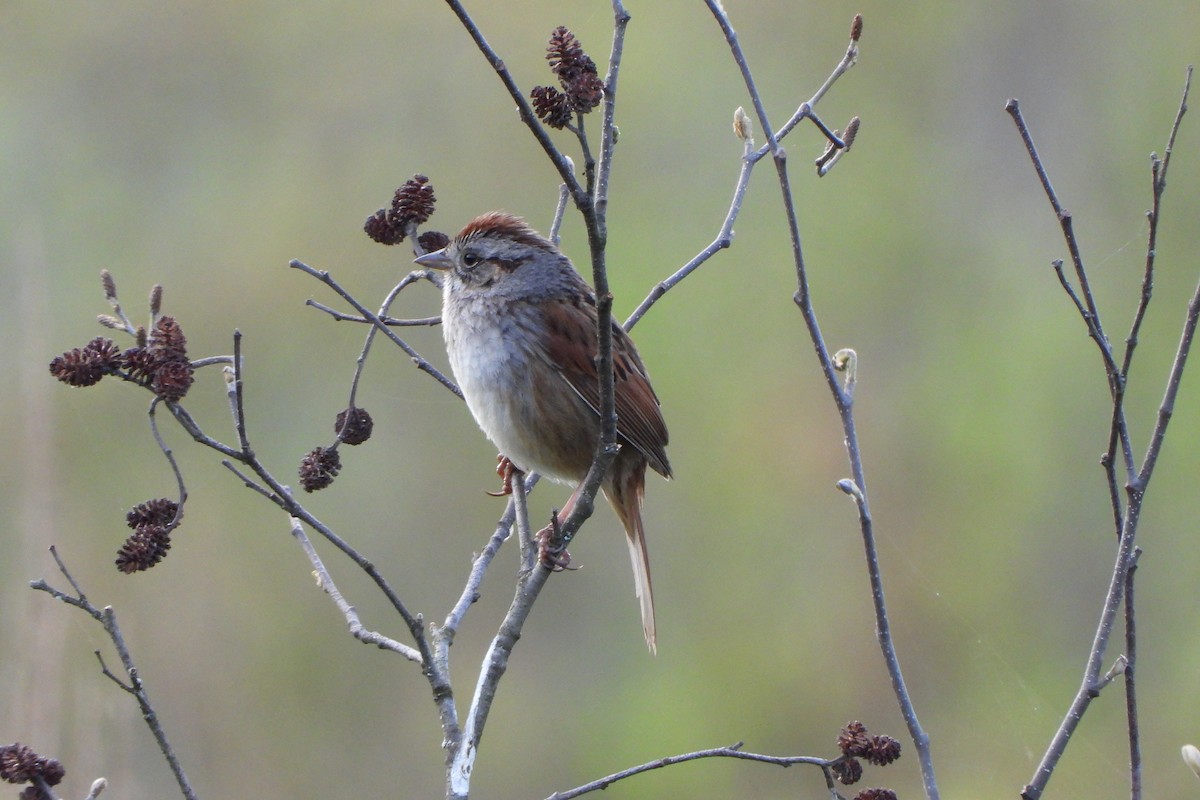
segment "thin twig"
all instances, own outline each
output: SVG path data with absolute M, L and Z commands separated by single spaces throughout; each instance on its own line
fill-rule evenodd
M 240 331 L 235 331 L 233 369 L 227 380 L 230 408 L 240 450 L 233 453 L 238 462 L 249 468 L 259 480 L 253 479 L 227 459 L 223 464 L 241 478 L 245 484 L 287 512 L 291 517 L 293 534 L 308 556 L 320 579 L 320 585 L 331 597 L 346 618 L 352 634 L 359 640 L 399 654 L 422 666 L 440 710 L 447 739 L 457 736 L 458 730 L 453 696 L 448 670 L 437 669 L 422 617 L 411 613 L 376 567 L 295 500 L 288 488 L 277 481 L 255 455 L 249 439 L 244 402 L 243 360 L 241 351 L 242 339 Z M 354 608 L 342 596 L 304 531 L 301 523 L 309 525 L 345 554 L 370 577 L 404 621 L 416 644 L 415 648 L 363 627 Z
M 340 550 L 370 577 L 405 623 L 417 645 L 422 665 L 429 665 L 432 660 L 422 618 L 410 612 L 393 588 L 372 563 L 293 498 L 289 490 L 272 475 L 255 455 L 248 436 L 245 415 L 240 332 L 235 332 L 234 342 L 235 358 L 232 386 L 235 396 L 231 404 L 241 452 L 236 454 L 237 460 L 251 470 L 261 482 L 261 486 L 236 470 L 246 483 L 290 515 L 300 519 Z M 438 684 L 434 692 L 442 691 L 441 682 L 447 676 L 436 676 L 427 671 L 427 677 Z M 233 470 L 232 464 L 226 465 Z
M 560 184 L 558 198 L 553 218 L 548 234 L 548 238 L 556 247 L 560 244 L 561 238 L 560 232 L 562 224 L 564 220 L 567 204 L 570 199 L 570 191 L 566 184 Z
M 1023 789 L 1021 796 L 1025 800 L 1037 800 L 1041 795 L 1066 747 L 1090 705 L 1107 683 L 1101 675 L 1102 661 L 1124 593 L 1125 580 L 1132 558 L 1133 542 L 1141 507 L 1141 500 L 1139 496 L 1127 505 L 1117 555 L 1099 622 L 1088 657 L 1080 687 L 1035 772 L 1032 780 Z
M 725 219 L 712 242 L 676 272 L 656 285 L 650 293 L 623 324 L 627 332 L 631 331 L 652 306 L 670 290 L 687 277 L 717 253 L 731 246 L 733 237 L 733 227 L 740 212 L 753 169 L 757 162 L 750 157 L 754 142 L 752 138 L 747 138 L 744 144 L 744 150 L 739 173 Z
M 274 492 L 253 479 L 229 460 L 224 460 L 220 463 L 241 479 L 246 487 L 258 493 L 267 499 L 273 502 L 276 500 Z
M 234 329 L 233 340 L 235 356 L 233 367 L 234 372 L 232 381 L 227 381 L 227 391 L 232 391 L 231 408 L 233 416 L 234 427 L 240 450 L 240 454 L 246 461 L 255 457 L 249 442 L 244 400 L 245 390 L 243 375 L 244 364 L 242 356 L 242 334 L 240 330 Z
M 356 608 L 348 603 L 336 585 L 312 543 L 307 536 L 300 520 L 292 516 L 290 527 L 291 532 L 314 568 L 318 587 L 329 596 L 346 619 L 351 635 L 363 643 L 373 645 L 399 654 L 418 665 L 422 661 L 420 653 L 411 647 L 367 628 L 362 624 Z
M 658 284 L 623 324 L 628 333 L 659 299 L 718 252 L 732 245 L 734 225 L 740 212 L 753 169 L 760 160 L 776 150 L 779 143 L 804 119 L 811 119 L 832 136 L 832 132 L 815 118 L 814 110 L 816 105 L 838 79 L 855 64 L 858 53 L 858 44 L 852 40 L 845 55 L 815 94 L 801 105 L 785 125 L 779 129 L 765 146 L 755 149 L 753 137 L 746 138 L 738 177 L 726 217 L 718 233 L 711 243 L 672 275 Z M 833 139 L 839 148 L 845 148 L 845 143 L 833 135 Z M 765 114 L 760 119 L 760 125 L 766 125 Z M 749 70 L 746 66 L 743 75 Z
M 1187 102 L 1194 68 L 1188 66 L 1182 98 L 1170 131 L 1162 160 L 1155 154 L 1151 153 L 1152 209 L 1147 212 L 1148 230 L 1146 256 L 1141 298 L 1126 340 L 1126 351 L 1123 359 L 1122 372 L 1127 378 L 1140 329 L 1152 294 L 1154 267 L 1157 251 L 1157 233 L 1161 215 L 1161 202 L 1166 186 L 1167 173 L 1176 138 L 1184 115 L 1187 110 Z
M 1140 329 L 1152 295 L 1154 268 L 1157 252 L 1157 236 L 1162 210 L 1162 199 L 1166 186 L 1167 173 L 1176 138 L 1187 106 L 1193 71 L 1189 64 L 1181 101 L 1169 133 L 1163 159 L 1151 153 L 1152 209 L 1147 213 L 1148 229 L 1144 275 L 1139 303 L 1128 335 L 1121 370 L 1123 379 L 1122 390 L 1128 379 Z M 1142 761 L 1139 718 L 1135 677 L 1137 661 L 1137 649 L 1134 581 L 1140 549 L 1135 548 L 1131 564 L 1126 575 L 1124 602 L 1125 608 L 1125 655 L 1127 662 L 1125 672 L 1126 712 L 1130 757 L 1130 800 L 1139 800 L 1142 796 Z M 1116 489 L 1114 460 L 1120 412 L 1124 395 L 1123 390 L 1114 404 L 1114 420 L 1111 430 L 1109 448 L 1105 456 L 1114 511 L 1119 520 L 1120 496 Z M 1130 448 L 1126 448 L 1126 475 L 1134 473 Z
M 1175 402 L 1197 326 L 1197 322 L 1200 317 L 1200 284 L 1190 300 L 1179 344 L 1167 380 L 1166 391 L 1158 409 L 1155 426 L 1138 474 L 1129 489 L 1130 493 L 1140 496 L 1145 492 L 1157 461 L 1165 436 L 1167 426 L 1173 414 Z
M 511 482 L 513 503 L 515 512 L 515 520 L 520 548 L 521 570 L 526 571 L 532 570 L 536 566 L 538 549 L 533 537 L 528 512 L 525 476 L 522 472 L 514 471 Z M 534 479 L 538 477 L 535 472 Z
M 158 428 L 155 410 L 160 402 L 160 398 L 156 397 L 151 403 L 148 412 L 148 418 L 153 437 L 166 458 L 177 481 L 178 499 L 175 513 L 172 520 L 166 526 L 167 531 L 173 530 L 180 524 L 188 494 L 183 476 L 176 460 L 172 449 L 167 445 Z
M 170 743 L 149 698 L 148 693 L 126 645 L 117 622 L 115 610 L 110 606 L 106 606 L 103 611 L 105 629 L 109 634 L 130 680 L 144 720 L 154 736 L 162 753 L 174 775 L 184 797 L 193 800 L 196 796 Z
M 1142 796 L 1142 761 L 1139 719 L 1135 674 L 1137 659 L 1137 648 L 1134 579 L 1141 550 L 1135 548 L 1132 562 L 1126 574 L 1126 584 L 1124 592 L 1125 620 L 1125 651 L 1123 657 L 1125 661 L 1123 672 L 1126 698 L 1126 711 L 1130 758 L 1130 800 L 1139 800 Z
M 440 627 L 435 626 L 432 632 L 434 669 L 444 675 L 450 675 L 449 652 L 457 632 L 470 608 L 480 597 L 483 578 L 494 557 L 510 536 L 514 522 L 528 528 L 527 512 L 518 510 L 516 499 L 516 483 L 526 492 L 531 490 L 539 478 L 532 474 L 526 481 L 518 479 L 514 485 L 514 494 L 483 551 L 476 555 L 462 594 Z M 469 756 L 463 747 L 464 737 L 452 702 L 441 704 L 444 736 L 443 747 L 447 752 L 448 762 L 463 764 Z M 472 752 L 478 740 L 476 733 L 476 741 L 469 747 Z M 477 713 L 473 706 L 469 714 Z M 481 731 L 481 726 L 476 726 L 476 730 Z M 448 788 L 452 782 L 448 778 Z
M 1039 156 L 1019 107 L 1019 101 L 1014 98 L 1007 102 L 1005 109 L 1013 118 L 1045 192 L 1059 222 L 1069 251 L 1082 297 L 1081 307 L 1087 306 L 1081 315 L 1090 335 L 1099 346 L 1112 392 L 1117 391 L 1120 381 L 1120 371 L 1113 356 L 1111 346 L 1103 330 L 1088 277 L 1083 262 L 1078 242 L 1074 233 L 1072 215 L 1062 206 Z
M 585 183 L 584 188 L 589 196 L 593 196 L 596 188 L 596 160 L 592 153 L 586 133 L 586 127 L 584 123 L 584 114 L 576 111 L 576 124 L 566 126 L 570 131 L 575 134 L 580 145 L 580 151 L 584 166 Z
M 591 792 L 605 789 L 617 782 L 647 772 L 676 764 L 707 758 L 730 758 L 754 761 L 784 767 L 806 764 L 828 769 L 835 762 L 815 757 L 803 756 L 774 756 L 742 751 L 743 743 L 738 742 L 730 746 L 720 747 L 660 758 L 643 764 L 628 768 L 572 789 L 554 793 L 546 800 L 571 800 Z
M 110 680 L 119 688 L 131 694 L 137 693 L 132 685 L 127 684 L 111 671 L 99 650 L 92 651 L 96 657 L 101 668 L 102 675 Z
M 391 327 L 429 327 L 442 324 L 440 315 L 420 318 L 398 318 L 380 314 L 379 319 L 384 325 Z M 372 324 L 372 321 L 361 316 L 340 311 L 310 298 L 305 304 L 323 312 L 336 321 L 341 321 L 365 324 Z
M 46 592 L 55 598 L 82 610 L 100 623 L 112 642 L 130 682 L 126 684 L 110 672 L 97 651 L 103 673 L 136 698 L 143 718 L 150 730 L 175 777 L 183 796 L 188 800 L 196 800 L 196 796 L 178 758 L 175 753 L 148 695 L 146 688 L 122 635 L 114 610 L 110 605 L 100 610 L 88 600 L 66 568 L 55 549 L 51 548 L 52 554 L 61 571 L 76 592 L 75 596 L 68 595 L 52 587 L 43 579 L 30 584 L 33 589 Z
M 461 399 L 463 395 L 457 385 L 426 360 L 414 349 L 392 331 L 379 317 L 364 306 L 335 280 L 331 276 L 328 271 L 316 269 L 298 260 L 291 260 L 290 266 L 316 278 L 328 286 L 349 303 L 366 319 L 405 352 L 419 369 L 427 373 Z
M 631 17 L 620 0 L 611 0 L 614 17 L 613 36 L 605 81 L 601 120 L 601 144 L 596 171 L 596 181 L 591 197 L 599 233 L 606 240 L 607 207 L 614 149 L 617 135 L 614 123 L 620 66 L 622 61 L 626 29 Z M 596 286 L 597 292 L 602 292 L 601 287 Z
M 351 384 L 348 402 L 348 408 L 356 407 L 357 392 L 369 352 L 377 334 L 381 330 L 388 330 L 382 321 L 391 305 L 405 288 L 418 280 L 426 277 L 427 272 L 423 270 L 416 270 L 408 274 L 387 294 L 373 320 L 378 320 L 380 324 L 373 324 L 367 332 L 362 349 L 356 360 L 356 365 Z
M 775 162 L 792 249 L 798 288 L 794 299 L 805 321 L 815 350 L 841 419 L 852 477 L 875 612 L 877 637 L 893 686 L 893 690 L 918 754 L 927 798 L 934 800 L 939 796 L 929 745 L 929 737 L 921 726 L 905 683 L 891 634 L 867 494 L 865 479 L 853 412 L 853 398 L 839 386 L 834 364 L 822 335 L 811 299 L 798 222 L 787 166 L 787 154 L 779 144 L 754 81 L 752 73 L 729 18 L 718 0 L 704 0 L 723 32 L 732 55 L 741 73 L 761 126 L 768 134 L 768 149 Z M 842 63 L 852 64 L 858 48 L 853 44 Z M 845 71 L 839 64 L 839 70 L 835 70 L 834 79 Z M 812 109 L 802 106 L 801 111 L 808 116 Z M 817 98 L 827 89 L 825 85 Z
M 442 624 L 434 630 L 435 646 L 435 660 L 446 660 L 449 648 L 469 609 L 480 599 L 482 582 L 488 568 L 502 546 L 509 538 L 516 515 L 516 506 L 511 498 L 503 514 L 483 550 L 476 554 L 472 561 L 472 566 L 462 593 Z
M 87 596 L 68 570 L 64 562 L 58 554 L 56 546 L 50 545 L 49 550 L 58 568 L 70 584 L 76 593 L 77 599 L 83 603 L 87 603 Z
M 581 210 L 589 204 L 589 195 L 573 173 L 573 164 L 558 149 L 541 123 L 529 102 L 512 77 L 503 61 L 486 40 L 479 28 L 459 0 L 446 0 L 447 4 L 455 14 L 480 51 L 496 73 L 517 106 L 521 121 L 527 126 L 558 172 L 563 183 L 568 186 L 572 197 Z
M 1160 452 L 1200 316 L 1200 288 L 1199 284 L 1191 299 L 1150 440 L 1137 473 L 1128 475 L 1125 487 L 1127 502 L 1120 522 L 1117 554 L 1098 625 L 1086 663 L 1080 687 L 1022 796 L 1026 800 L 1036 800 L 1040 798 L 1069 742 L 1091 703 L 1108 681 L 1099 673 L 1119 608 L 1133 586 L 1133 571 L 1138 553 L 1135 540 L 1145 494 Z M 1140 791 L 1140 750 L 1135 693 L 1127 686 L 1127 720 L 1133 764 L 1131 780 L 1135 794 Z M 1061 221 L 1062 216 L 1015 100 L 1010 100 L 1006 108 L 1015 120 L 1037 172 Z M 1128 448 L 1125 419 L 1121 401 L 1124 391 L 1124 371 L 1113 375 L 1107 354 L 1105 363 L 1114 395 L 1113 426 L 1121 430 L 1123 445 Z M 1191 68 L 1169 140 L 1171 147 L 1185 108 L 1191 75 Z M 1126 605 L 1126 642 L 1134 645 L 1133 608 Z M 1143 294 L 1135 319 L 1145 311 L 1140 307 L 1148 302 L 1144 279 Z M 1072 229 L 1064 224 L 1063 231 L 1070 245 L 1075 239 Z M 1131 673 L 1137 665 L 1126 653 L 1127 666 Z M 1107 353 L 1107 342 L 1096 339 L 1102 353 Z M 1085 316 L 1091 330 L 1099 330 L 1097 317 L 1094 324 Z M 1155 191 L 1164 185 L 1155 174 Z M 1081 260 L 1076 267 L 1084 277 Z M 1148 261 L 1153 262 L 1153 255 L 1148 254 Z M 1128 360 L 1122 370 L 1128 370 Z
M 204 367 L 217 365 L 220 364 L 231 365 L 233 361 L 233 356 L 229 355 L 222 355 L 218 356 L 212 356 L 194 360 L 189 363 L 193 369 L 199 369 Z
M 168 404 L 168 408 L 181 427 L 198 443 L 234 460 L 243 461 L 243 455 L 241 450 L 225 444 L 209 436 L 205 433 L 180 403 Z

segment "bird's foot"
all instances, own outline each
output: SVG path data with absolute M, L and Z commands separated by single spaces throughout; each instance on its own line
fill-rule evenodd
M 499 492 L 488 491 L 487 494 L 494 497 L 504 497 L 512 494 L 512 483 L 514 474 L 519 474 L 520 472 L 509 458 L 502 454 L 498 454 L 496 473 L 502 480 L 502 486 Z
M 569 568 L 571 557 L 567 549 L 557 511 L 552 513 L 550 524 L 536 533 L 535 538 L 538 544 L 539 563 L 554 572 L 562 571 Z

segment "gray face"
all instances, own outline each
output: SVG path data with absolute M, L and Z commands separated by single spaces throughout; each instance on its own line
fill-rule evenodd
M 564 290 L 577 291 L 587 288 L 567 258 L 542 239 L 535 242 L 518 242 L 507 238 L 480 236 L 453 241 L 444 251 L 450 270 L 450 281 L 457 290 L 471 293 L 485 290 L 501 297 L 534 299 L 562 294 Z
M 503 242 L 483 240 L 475 240 L 462 243 L 452 243 L 446 250 L 453 263 L 452 272 L 453 278 L 462 284 L 467 290 L 488 288 L 515 272 L 532 259 L 526 247 L 524 255 L 506 252 L 512 249 Z

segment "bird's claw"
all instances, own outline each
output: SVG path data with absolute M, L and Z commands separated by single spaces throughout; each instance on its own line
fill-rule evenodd
M 538 546 L 539 563 L 554 572 L 558 572 L 568 569 L 572 558 L 566 548 L 558 515 L 556 511 L 551 515 L 551 524 L 537 532 L 535 536 Z
M 509 458 L 500 453 L 497 457 L 497 464 L 496 473 L 502 480 L 502 486 L 500 492 L 487 491 L 487 494 L 494 497 L 504 497 L 512 495 L 512 483 L 514 474 L 520 472 Z

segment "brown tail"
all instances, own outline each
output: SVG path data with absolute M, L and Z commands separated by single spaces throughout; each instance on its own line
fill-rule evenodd
M 643 460 L 630 474 L 619 476 L 619 481 L 612 491 L 606 491 L 606 496 L 620 519 L 625 529 L 634 576 L 636 594 L 639 601 L 645 638 L 651 653 L 656 655 L 656 628 L 654 603 L 649 560 L 641 514 L 645 469 L 646 464 Z

